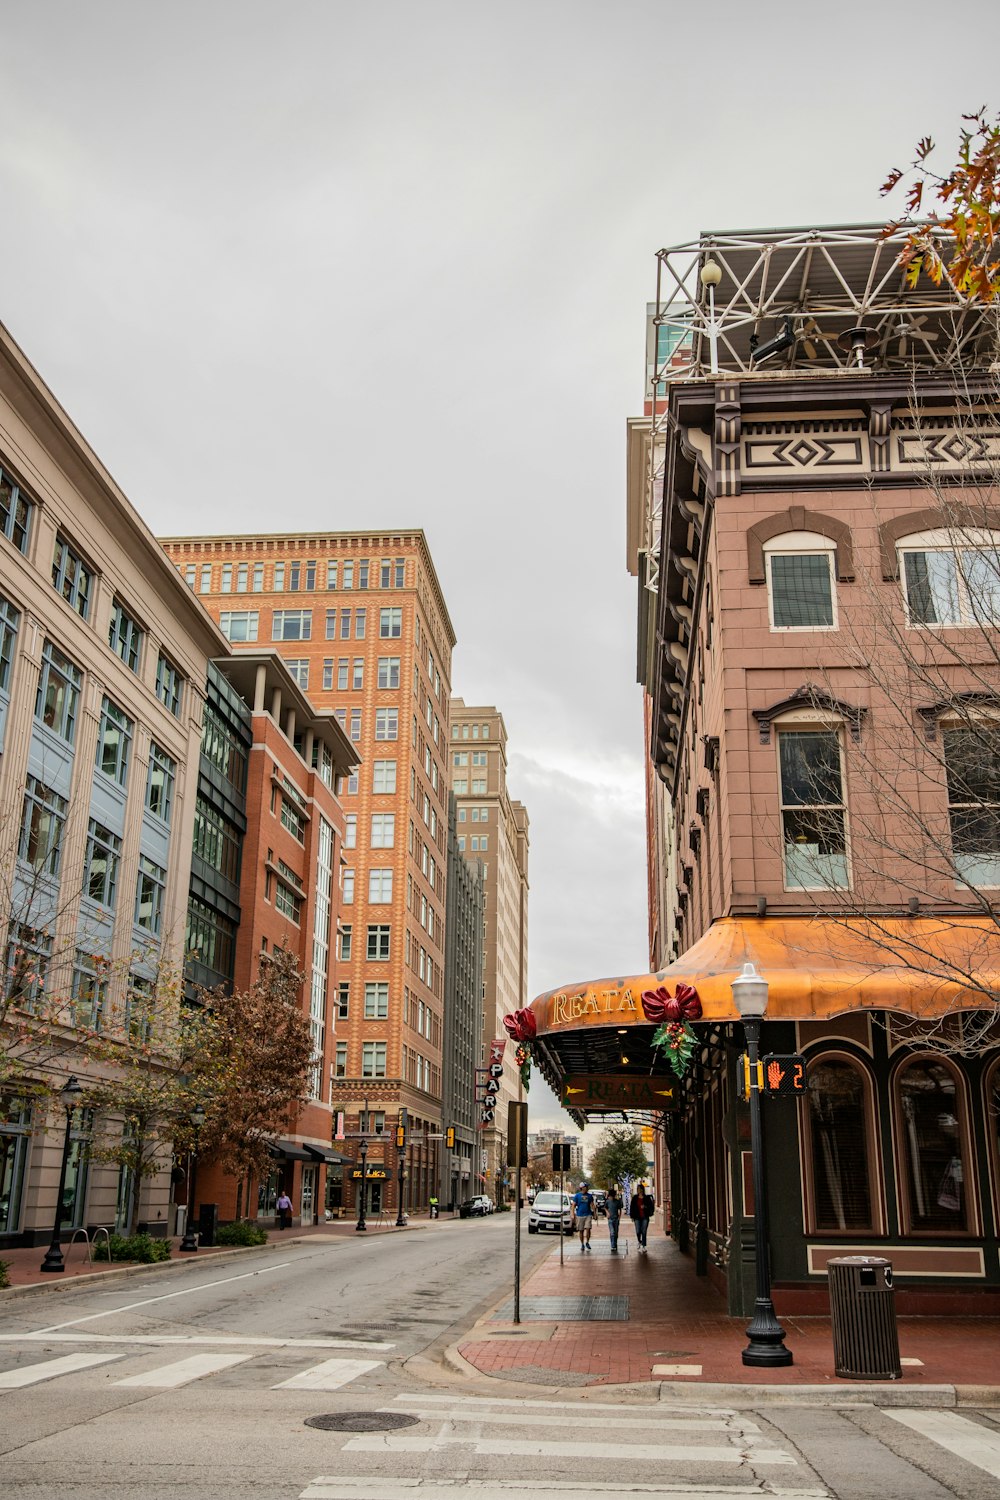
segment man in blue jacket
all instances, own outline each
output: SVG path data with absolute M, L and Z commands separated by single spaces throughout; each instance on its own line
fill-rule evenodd
M 576 1219 L 576 1226 L 580 1235 L 581 1253 L 591 1252 L 590 1242 L 594 1211 L 594 1199 L 589 1190 L 586 1182 L 582 1182 L 578 1191 L 574 1196 L 573 1203 Z

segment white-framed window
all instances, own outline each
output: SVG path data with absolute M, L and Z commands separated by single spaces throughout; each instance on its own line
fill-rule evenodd
M 380 794 L 395 794 L 397 785 L 397 762 L 393 759 L 376 759 L 373 764 L 373 792 Z
M 134 918 L 136 926 L 158 937 L 160 933 L 166 882 L 166 870 L 144 855 L 140 855 Z
M 200 571 L 199 591 L 202 593 L 208 593 L 212 591 L 212 568 L 210 564 L 202 564 Z
M 98 737 L 96 763 L 101 772 L 123 787 L 127 784 L 128 770 L 134 723 L 121 709 L 105 696 L 102 700 L 102 706 Z
M 149 812 L 168 825 L 171 819 L 177 763 L 154 742 L 151 742 L 149 764 L 146 789 L 146 807 Z
M 382 607 L 379 613 L 379 637 L 388 639 L 401 637 L 402 608 L 398 607 Z
M 387 924 L 372 924 L 367 927 L 367 939 L 366 958 L 371 961 L 389 961 L 390 955 L 391 927 Z
M 395 815 L 391 813 L 372 813 L 371 818 L 371 833 L 370 848 L 392 848 L 394 844 L 394 837 Z
M 386 1064 L 387 1044 L 383 1041 L 378 1042 L 363 1042 L 362 1047 L 362 1077 L 371 1078 L 381 1078 L 386 1076 Z
M 947 784 L 952 853 L 956 874 L 974 887 L 1000 888 L 1000 724 L 1000 720 L 984 720 L 979 726 L 941 727 Z
M 75 740 L 75 731 L 83 673 L 47 638 L 44 643 L 39 680 L 36 695 L 35 718 L 71 746 Z
M 364 1009 L 364 1016 L 365 1020 L 388 1019 L 388 993 L 389 987 L 387 981 L 366 981 L 365 986 Z
M 309 682 L 309 668 L 310 664 L 308 659 L 289 659 L 285 661 L 286 667 L 298 686 L 304 691 L 308 690 Z
M 400 657 L 378 657 L 378 686 L 380 690 L 399 688 L 400 676 Z
M 348 1047 L 346 1041 L 336 1043 L 334 1071 L 334 1076 L 338 1078 L 342 1078 L 347 1076 L 348 1057 Z
M 375 737 L 377 741 L 392 741 L 398 739 L 398 708 L 377 708 L 375 716 Z
M 837 628 L 835 586 L 835 545 L 831 540 L 817 533 L 797 532 L 784 534 L 765 543 L 764 549 L 770 626 L 774 631 L 832 630 Z
M 221 611 L 220 616 L 220 630 L 232 642 L 250 642 L 258 640 L 259 613 L 255 610 L 244 610 L 240 611 Z
M 0 533 L 7 537 L 21 553 L 27 554 L 30 529 L 35 505 L 8 472 L 0 467 Z
M 995 625 L 1000 624 L 1000 532 L 968 530 L 963 532 L 944 529 L 913 535 L 897 542 L 909 625 L 923 627 Z
M 342 895 L 343 905 L 354 904 L 355 884 L 355 871 L 352 869 L 344 869 L 342 875 Z
M 65 601 L 84 619 L 88 619 L 91 590 L 93 579 L 92 571 L 84 562 L 73 545 L 61 533 L 57 533 L 54 551 L 52 575 L 53 586 Z M 186 571 L 186 580 L 193 588 L 194 580 L 194 569 L 189 567 Z
M 158 656 L 156 682 L 156 694 L 158 698 L 175 717 L 179 717 L 181 708 L 183 679 L 179 669 L 161 652 Z
M 786 889 L 846 889 L 849 883 L 846 817 L 841 736 L 837 725 L 778 726 L 778 757 L 781 805 L 784 884 Z
M 456 796 L 465 795 L 468 793 L 468 777 L 453 778 L 452 789 Z
M 369 884 L 368 899 L 370 904 L 387 904 L 392 902 L 393 878 L 393 871 L 391 867 L 376 867 L 369 870 Z
M 138 673 L 145 633 L 142 628 L 119 601 L 114 602 L 109 628 L 109 646 L 133 672 Z
M 307 640 L 311 638 L 311 610 L 307 609 L 274 611 L 272 619 L 272 640 Z
M 94 819 L 89 820 L 86 851 L 83 893 L 99 905 L 113 911 L 116 903 L 121 845 L 121 838 Z
M 348 813 L 345 818 L 345 829 L 343 843 L 343 848 L 348 849 L 355 848 L 357 843 L 357 815 L 354 813 Z

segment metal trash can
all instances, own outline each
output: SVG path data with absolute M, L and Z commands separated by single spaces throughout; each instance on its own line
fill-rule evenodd
M 198 1232 L 199 1247 L 204 1248 L 214 1247 L 217 1242 L 218 1220 L 219 1214 L 218 1205 L 201 1203 L 199 1207 Z
M 899 1379 L 901 1370 L 891 1261 L 878 1257 L 846 1256 L 827 1261 L 836 1376 L 851 1379 Z

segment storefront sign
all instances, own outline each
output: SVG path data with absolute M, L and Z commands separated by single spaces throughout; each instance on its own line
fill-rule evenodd
M 495 1118 L 496 1104 L 496 1096 L 499 1091 L 499 1081 L 502 1076 L 504 1051 L 506 1046 L 506 1038 L 496 1038 L 490 1044 L 488 1078 L 484 1092 L 479 1098 L 481 1112 L 480 1117 L 479 1128 L 483 1129 L 492 1124 Z
M 366 1180 L 381 1180 L 386 1179 L 388 1175 L 387 1170 L 383 1167 L 370 1167 L 365 1170 L 364 1176 Z M 361 1169 L 354 1169 L 351 1174 L 352 1178 L 359 1180 L 363 1177 Z
M 678 1101 L 678 1080 L 666 1076 L 662 1077 L 618 1075 L 597 1076 L 573 1075 L 565 1080 L 560 1101 L 564 1107 L 585 1110 L 599 1110 L 618 1111 L 628 1109 L 653 1109 L 660 1110 L 676 1108 Z

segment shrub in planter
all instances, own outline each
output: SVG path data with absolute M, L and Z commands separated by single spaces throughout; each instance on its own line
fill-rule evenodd
M 264 1244 L 269 1240 L 267 1231 L 255 1224 L 241 1221 L 219 1227 L 216 1236 L 216 1243 L 221 1246 L 255 1246 Z
M 4 1261 L 0 1260 L 0 1288 L 5 1288 L 9 1286 L 9 1263 Z
M 96 1261 L 130 1262 L 151 1263 L 169 1260 L 171 1255 L 171 1245 L 167 1239 L 155 1239 L 147 1234 L 138 1234 L 127 1237 L 112 1233 L 107 1241 L 102 1235 L 94 1246 L 92 1258 Z M 110 1258 L 108 1252 L 110 1246 Z

